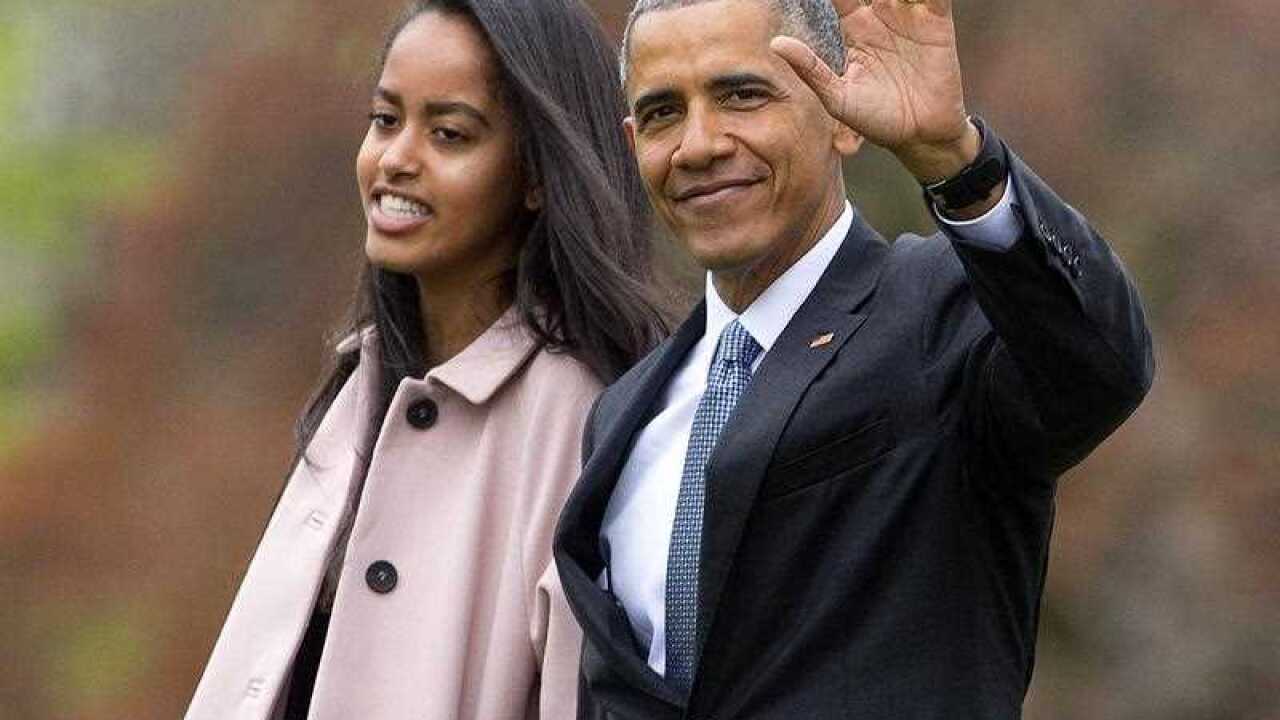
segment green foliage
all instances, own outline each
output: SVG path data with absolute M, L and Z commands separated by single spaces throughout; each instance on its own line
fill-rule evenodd
M 150 640 L 146 629 L 155 622 L 142 607 L 133 602 L 98 603 L 90 608 L 61 608 L 68 616 L 55 626 L 61 628 L 50 647 L 46 672 L 50 687 L 59 689 L 53 696 L 57 717 L 91 717 L 126 698 L 147 673 L 154 656 L 154 641 Z
M 87 132 L 51 135 L 40 132 L 40 110 L 33 99 L 40 79 L 37 28 L 19 15 L 15 21 L 0 22 L 0 126 L 11 129 L 0 135 L 0 455 L 21 441 L 21 429 L 32 425 L 34 386 L 44 379 L 34 371 L 55 354 L 61 334 L 61 305 L 67 285 L 91 271 L 86 260 L 86 222 L 92 214 L 140 191 L 156 176 L 156 143 L 120 135 Z
M 4 304 L 0 304 L 0 456 L 27 439 L 33 413 L 32 392 L 24 381 L 30 368 L 34 367 L 41 359 L 49 357 L 54 349 L 57 323 L 49 316 L 51 303 L 34 303 L 14 302 L 7 298 Z
M 15 127 L 16 102 L 15 91 L 34 75 L 31 66 L 32 54 L 22 40 L 26 39 L 20 22 L 11 22 L 7 19 L 0 23 L 0 127 L 9 128 Z M 5 3 L 0 2 L 0 8 L 5 8 Z M 1 137 L 8 137 L 10 133 L 6 132 Z
M 115 137 L 81 137 L 25 146 L 0 142 L 0 164 L 6 169 L 0 176 L 0 230 L 10 244 L 26 254 L 30 260 L 45 263 L 62 260 L 83 249 L 84 211 L 106 206 L 113 200 L 126 197 L 143 188 L 154 174 L 156 153 L 149 142 Z

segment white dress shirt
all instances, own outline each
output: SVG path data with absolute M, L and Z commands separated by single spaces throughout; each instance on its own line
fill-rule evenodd
M 763 349 L 752 366 L 753 373 L 816 285 L 839 249 L 853 221 L 853 208 L 846 202 L 843 213 L 815 245 L 737 316 L 718 295 L 708 272 L 706 280 L 706 329 L 661 393 L 656 414 L 638 434 L 607 507 L 601 530 L 601 550 L 608 567 L 599 579 L 600 586 L 612 591 L 622 604 L 640 647 L 647 648 L 647 664 L 660 675 L 665 674 L 665 592 L 668 553 L 680 483 L 694 414 L 704 392 L 715 347 L 723 328 L 736 318 Z M 1011 248 L 1021 232 L 1022 217 L 1012 208 L 1012 178 L 995 208 L 976 220 L 956 222 L 942 218 L 964 242 L 995 251 Z

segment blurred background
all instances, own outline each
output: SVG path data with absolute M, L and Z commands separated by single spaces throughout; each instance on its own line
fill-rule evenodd
M 353 156 L 363 135 L 377 50 L 399 0 L 94 0 L 0 1 L 0 719 L 175 718 L 182 714 L 277 494 L 292 453 L 291 426 L 320 371 L 326 337 L 351 295 L 365 227 L 353 180 Z M 1280 97 L 1274 79 L 1280 54 L 1280 2 L 1252 0 L 1077 0 L 987 0 L 957 3 L 969 103 L 1114 243 L 1144 294 L 1155 330 L 1159 369 L 1154 391 L 1135 417 L 1062 483 L 1036 673 L 1025 713 L 1030 720 L 1280 720 L 1280 246 Z M 930 228 L 916 189 L 884 153 L 869 148 L 847 166 L 855 201 L 885 234 Z M 627 8 L 625 0 L 596 0 L 593 5 L 615 38 Z

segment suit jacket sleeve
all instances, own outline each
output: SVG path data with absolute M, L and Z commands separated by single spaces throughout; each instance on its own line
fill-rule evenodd
M 972 332 L 962 360 L 965 394 L 963 405 L 973 446 L 982 453 L 978 460 L 1005 470 L 995 475 L 1040 478 L 1048 482 L 1085 457 L 1137 407 L 1151 385 L 1154 369 L 1151 339 L 1137 291 L 1120 261 L 1080 213 L 1063 201 L 1014 154 L 1006 150 L 1016 193 L 1015 203 L 1024 222 L 1022 235 L 1012 249 L 1004 252 L 985 250 L 964 243 L 942 226 L 963 266 L 982 317 L 945 317 L 948 311 L 964 315 L 971 304 L 938 299 L 945 311 L 940 325 L 926 332 L 946 334 L 945 326 L 953 323 L 961 328 L 988 323 L 994 332 Z

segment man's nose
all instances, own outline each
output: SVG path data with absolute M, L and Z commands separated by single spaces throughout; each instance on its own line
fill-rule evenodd
M 421 172 L 422 166 L 420 150 L 420 139 L 417 132 L 409 127 L 404 127 L 386 145 L 379 159 L 379 168 L 387 178 L 399 176 L 415 176 Z
M 691 106 L 687 114 L 680 145 L 672 157 L 672 163 L 683 169 L 705 169 L 717 160 L 732 154 L 735 142 L 724 132 L 720 119 L 714 109 L 701 106 Z

